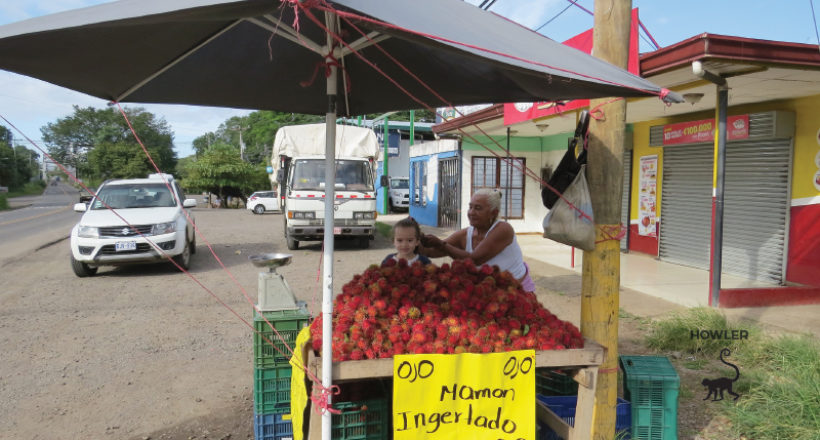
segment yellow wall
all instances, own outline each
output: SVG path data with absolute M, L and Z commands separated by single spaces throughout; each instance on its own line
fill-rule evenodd
M 820 95 L 790 100 L 774 101 L 751 105 L 729 107 L 728 116 L 776 110 L 793 112 L 796 118 L 795 123 L 794 150 L 791 190 L 792 199 L 796 199 L 820 196 L 820 192 L 813 186 L 813 178 L 818 169 L 815 163 L 815 157 L 820 149 L 817 138 L 820 127 Z M 654 126 L 689 121 L 714 118 L 716 113 L 711 112 L 698 112 L 675 117 L 663 118 L 633 124 L 634 144 L 633 142 L 632 175 L 630 221 L 637 219 L 638 184 L 640 157 L 650 155 L 657 155 L 659 159 L 657 181 L 657 217 L 661 216 L 662 175 L 663 171 L 663 147 L 649 147 L 649 127 Z

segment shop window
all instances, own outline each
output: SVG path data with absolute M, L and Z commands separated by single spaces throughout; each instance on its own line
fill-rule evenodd
M 525 176 L 523 170 L 526 165 L 525 158 L 516 158 L 510 160 L 494 157 L 473 156 L 472 161 L 472 172 L 471 195 L 483 188 L 498 189 L 502 191 L 501 207 L 499 217 L 504 218 L 523 219 L 523 208 Z
M 417 206 L 426 206 L 427 203 L 425 195 L 427 192 L 427 161 L 413 161 L 412 171 L 413 175 L 412 177 L 413 185 L 412 197 L 413 195 L 412 203 Z

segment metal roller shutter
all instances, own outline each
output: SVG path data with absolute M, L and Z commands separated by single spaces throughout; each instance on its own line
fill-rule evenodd
M 757 280 L 779 283 L 783 281 L 790 173 L 791 153 L 791 140 L 777 140 L 736 142 L 729 144 L 727 151 L 724 205 L 723 271 Z
M 724 211 L 723 272 L 748 278 L 777 283 L 783 280 L 791 154 L 791 140 L 776 140 L 734 142 L 727 145 Z M 711 232 L 711 203 L 713 146 L 708 144 L 664 149 L 663 178 L 661 212 L 660 257 L 667 261 L 708 269 Z
M 661 192 L 661 215 L 659 255 L 662 260 L 704 269 L 708 268 L 711 227 L 712 162 L 713 150 L 711 145 L 664 148 L 663 153 L 663 172 Z
M 631 180 L 632 158 L 632 150 L 624 150 L 623 155 L 623 176 L 621 208 L 621 224 L 628 230 L 630 226 L 630 211 Z M 620 248 L 623 252 L 628 250 L 628 231 L 620 242 Z

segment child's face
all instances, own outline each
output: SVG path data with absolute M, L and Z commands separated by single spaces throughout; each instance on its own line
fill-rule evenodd
M 414 250 L 419 243 L 416 234 L 415 228 L 401 227 L 396 227 L 394 230 L 394 245 L 399 258 L 403 258 L 407 259 L 412 258 L 415 254 Z

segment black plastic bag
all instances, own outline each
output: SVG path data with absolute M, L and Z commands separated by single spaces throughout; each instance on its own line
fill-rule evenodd
M 546 208 L 551 209 L 559 198 L 559 194 L 563 194 L 569 185 L 573 182 L 580 171 L 582 165 L 586 164 L 587 154 L 585 145 L 576 157 L 576 150 L 579 141 L 584 141 L 587 131 L 589 123 L 589 117 L 588 112 L 584 109 L 579 118 L 579 122 L 576 128 L 574 137 L 568 140 L 568 150 L 562 158 L 549 180 L 541 192 L 542 202 Z

